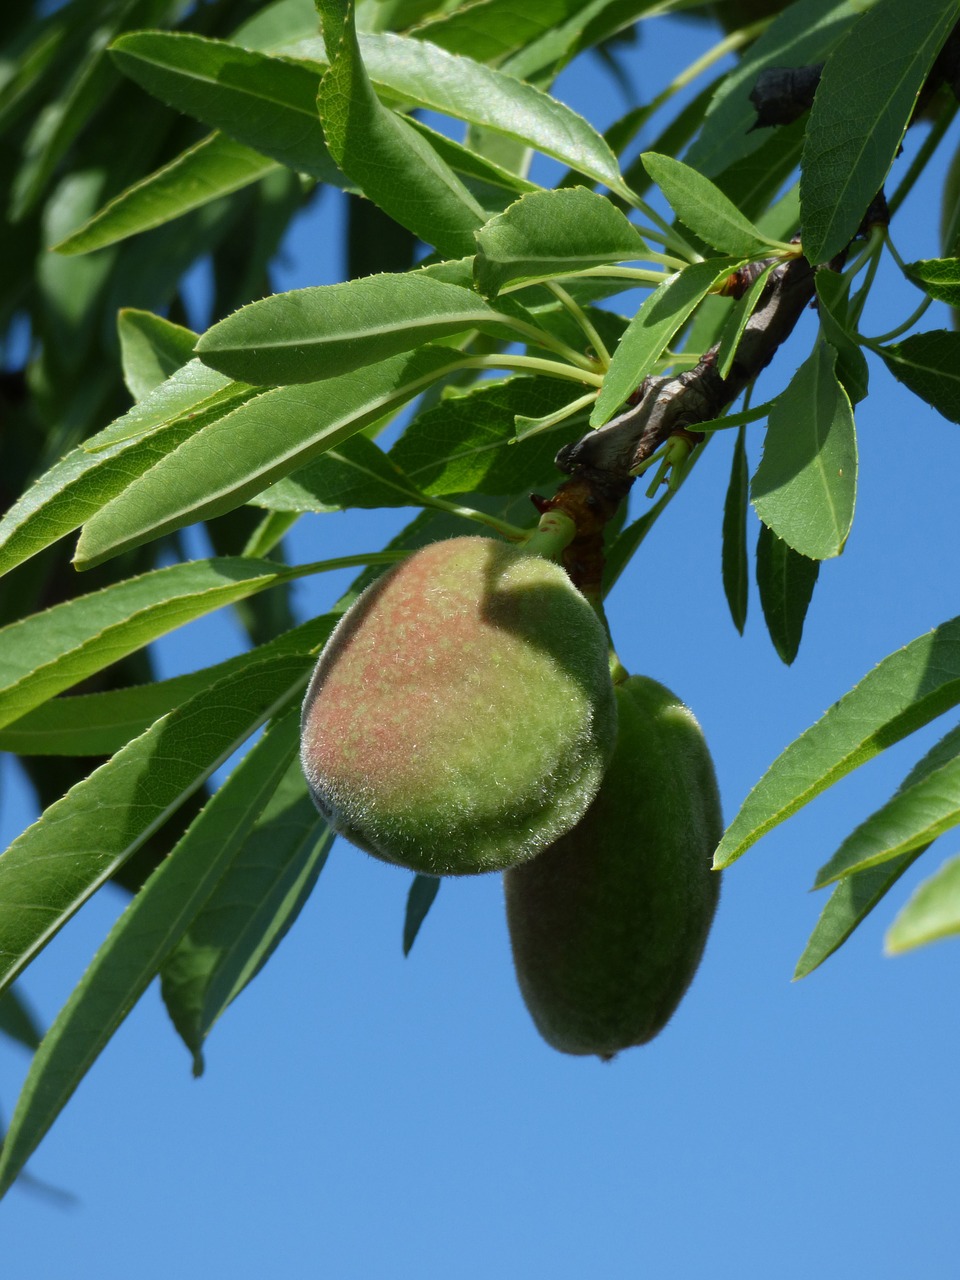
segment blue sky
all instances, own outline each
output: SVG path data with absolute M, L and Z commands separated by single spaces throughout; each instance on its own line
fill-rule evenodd
M 0 1207 L 0 1247 L 9 1280 L 164 1280 L 172 1274 L 247 1277 L 579 1278 L 601 1274 L 722 1280 L 752 1276 L 956 1280 L 957 1023 L 960 947 L 944 943 L 893 961 L 882 956 L 882 934 L 899 904 L 958 844 L 949 834 L 917 864 L 849 944 L 806 981 L 789 980 L 824 900 L 808 891 L 815 873 L 848 831 L 887 797 L 914 760 L 954 723 L 949 716 L 860 770 L 763 840 L 725 875 L 718 916 L 702 967 L 678 1013 L 659 1039 L 608 1064 L 558 1055 L 538 1038 L 514 984 L 498 876 L 445 882 L 409 960 L 399 944 L 408 876 L 338 842 L 302 917 L 270 964 L 215 1029 L 199 1082 L 152 986 L 106 1050 L 34 1158 L 31 1173 L 77 1197 L 73 1204 L 18 1186 Z M 872 361 L 872 396 L 858 408 L 860 475 L 856 523 L 843 557 L 823 566 L 796 664 L 784 668 L 766 637 L 754 588 L 745 637 L 730 622 L 719 581 L 720 523 L 733 439 L 717 438 L 609 601 L 614 638 L 625 665 L 670 685 L 695 709 L 714 752 L 727 820 L 774 756 L 881 658 L 956 612 L 956 477 L 960 472 L 959 429 L 913 399 Z M 55 1015 L 125 899 L 106 887 L 32 966 L 23 986 L 44 1021 Z M 295 560 L 372 549 L 410 514 L 349 513 L 301 520 L 289 547 Z M 293 230 L 281 287 L 335 280 L 337 197 L 331 194 Z M 708 39 L 698 27 L 668 24 L 629 53 L 641 92 L 653 92 Z M 211 663 L 242 644 L 228 613 L 206 619 L 158 646 L 163 675 Z M 904 259 L 935 255 L 939 166 L 898 217 L 894 235 Z M 566 73 L 557 93 L 602 127 L 624 106 L 590 60 Z M 32 819 L 30 794 L 8 761 L 3 770 L 3 845 Z M 885 282 L 864 327 L 876 334 L 910 314 L 918 295 Z M 8 1115 L 27 1066 L 26 1054 L 0 1041 L 0 1103 Z M 782 386 L 815 337 L 812 313 L 768 376 L 768 394 Z M 346 580 L 333 577 L 296 586 L 300 615 L 326 609 Z M 751 466 L 759 460 L 761 425 L 749 437 Z M 936 307 L 921 327 L 949 323 Z M 960 141 L 955 124 L 943 154 Z

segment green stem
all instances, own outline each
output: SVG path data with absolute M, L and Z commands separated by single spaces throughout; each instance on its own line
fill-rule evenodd
M 879 267 L 880 257 L 879 251 L 869 261 L 862 284 L 857 292 L 851 299 L 848 314 L 848 318 L 854 327 L 858 326 L 868 296 Z M 881 233 L 880 245 L 883 243 L 883 234 Z
M 685 263 L 694 263 L 704 259 L 675 229 L 638 195 L 624 185 L 620 193 L 635 208 L 650 220 L 661 231 L 657 232 L 646 228 L 644 233 L 649 238 L 654 239 L 668 248 L 673 248 L 685 259 Z
M 577 323 L 595 352 L 604 370 L 608 369 L 611 361 L 611 356 L 603 340 L 588 316 L 572 296 L 559 285 L 551 281 L 546 284 L 549 289 Z
M 559 560 L 563 552 L 576 536 L 577 529 L 574 520 L 563 511 L 553 509 L 544 513 L 541 517 L 537 528 L 528 534 L 522 542 L 523 549 L 549 559 Z
M 268 511 L 251 535 L 240 554 L 245 557 L 262 558 L 267 556 L 273 551 L 296 521 L 300 518 L 301 512 Z
M 456 368 L 493 369 L 512 369 L 544 373 L 546 375 L 599 387 L 603 385 L 603 375 L 564 364 L 535 357 L 494 353 L 489 355 L 468 357 L 457 364 Z
M 691 83 L 705 71 L 728 54 L 736 51 L 762 33 L 769 25 L 772 19 L 768 17 L 759 20 L 728 35 L 714 45 L 689 65 L 658 95 L 650 102 L 649 111 L 651 115 L 674 95 Z
M 511 542 L 522 542 L 529 534 L 529 529 L 519 527 L 492 515 L 431 495 L 423 495 L 423 504 L 487 526 Z
M 652 284 L 659 285 L 688 264 L 678 262 L 676 268 L 668 271 L 655 271 L 638 268 L 615 266 L 603 266 L 591 267 L 557 277 L 557 279 L 575 279 L 595 277 L 627 280 L 634 284 Z M 670 262 L 677 262 L 674 258 Z
M 866 338 L 858 335 L 859 340 L 872 349 L 876 348 L 885 343 L 892 341 L 911 328 L 923 315 L 932 303 L 933 299 L 927 295 L 911 315 L 904 322 L 893 329 L 879 336 L 872 338 Z

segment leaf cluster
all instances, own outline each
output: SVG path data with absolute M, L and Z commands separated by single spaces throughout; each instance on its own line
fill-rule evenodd
M 754 565 L 765 623 L 778 655 L 793 662 L 822 563 L 842 554 L 854 521 L 857 481 L 856 408 L 869 397 L 868 358 L 953 422 L 960 421 L 960 338 L 952 328 L 915 329 L 928 306 L 960 306 L 960 198 L 947 183 L 940 255 L 904 264 L 879 201 L 908 127 L 927 129 L 920 155 L 887 197 L 893 215 L 942 141 L 957 105 L 939 70 L 960 19 L 960 0 L 796 0 L 744 25 L 732 0 L 698 13 L 726 30 L 684 74 L 601 133 L 550 91 L 569 62 L 674 7 L 641 0 L 559 0 L 521 10 L 511 2 L 223 0 L 191 7 L 174 0 L 74 0 L 56 8 L 13 0 L 0 65 L 1 401 L 10 443 L 0 483 L 0 746 L 22 756 L 44 812 L 0 858 L 0 1030 L 35 1053 L 0 1159 L 0 1194 L 11 1184 L 125 1014 L 156 976 L 173 1023 L 201 1071 L 205 1038 L 290 929 L 323 868 L 333 835 L 311 805 L 296 761 L 298 706 L 316 656 L 343 609 L 381 569 L 426 542 L 477 526 L 517 541 L 534 520 L 524 495 L 563 489 L 554 455 L 589 432 L 611 430 L 652 381 L 711 370 L 734 384 L 748 333 L 765 324 L 775 270 L 803 255 L 816 270 L 816 320 L 793 376 L 775 365 L 755 407 L 752 370 L 743 400 L 706 422 L 692 456 L 665 455 L 666 491 L 630 526 L 620 511 L 607 527 L 605 590 L 613 589 L 707 445 L 732 451 L 723 520 L 723 582 L 735 626 L 747 624 L 750 508 L 759 520 Z M 719 867 L 860 763 L 960 703 L 960 632 L 956 618 L 890 656 L 783 753 L 745 801 L 716 854 Z M 854 830 L 817 878 L 835 888 L 797 970 L 806 974 L 837 948 L 919 854 L 960 818 L 956 729 L 916 765 L 889 803 Z M 131 889 L 131 900 L 45 1036 L 12 982 L 106 880 Z M 291 220 L 309 204 L 340 200 L 348 210 L 342 282 L 273 293 L 270 271 Z M 389 546 L 309 564 L 288 564 L 283 537 L 305 513 L 409 507 L 411 522 Z M 171 680 L 155 680 L 150 643 L 205 613 L 234 608 L 250 642 L 241 656 Z M 888 940 L 895 951 L 960 930 L 956 859 L 926 883 L 896 920 Z M 756 130 L 751 91 L 763 72 L 822 63 L 813 105 L 791 124 Z M 864 306 L 881 264 L 918 288 L 918 309 L 878 338 L 861 332 Z M 353 566 L 360 576 L 328 615 L 297 624 L 289 589 L 300 577 Z M 418 876 L 411 889 L 402 945 L 409 951 L 440 884 Z M 185 277 L 201 261 L 210 265 L 209 317 L 190 303 Z M 187 531 L 201 523 L 213 555 L 186 560 Z M 649 292 L 632 317 L 614 299 L 636 287 Z M 244 745 L 242 760 L 214 792 L 210 778 Z M 735 64 L 706 85 L 702 79 L 732 52 Z M 547 165 L 562 171 L 554 187 L 535 180 Z

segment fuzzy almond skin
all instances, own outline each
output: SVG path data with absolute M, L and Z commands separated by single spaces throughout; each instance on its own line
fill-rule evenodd
M 579 824 L 533 861 L 508 871 L 504 878 L 508 921 L 518 982 L 526 1004 L 544 1040 L 565 1053 L 610 1058 L 623 1049 L 651 1041 L 670 1019 L 697 970 L 716 908 L 721 877 L 709 868 L 723 828 L 716 778 L 703 735 L 691 712 L 664 685 L 635 675 L 617 687 L 619 724 L 617 747 L 598 796 Z
M 606 634 L 595 614 L 558 565 L 491 538 L 464 537 L 431 544 L 385 574 L 347 611 L 321 654 L 303 706 L 301 759 L 314 801 L 335 827 L 360 847 L 388 861 L 431 874 L 471 874 L 510 867 L 540 852 L 576 823 L 594 798 L 615 743 L 617 707 L 609 672 Z

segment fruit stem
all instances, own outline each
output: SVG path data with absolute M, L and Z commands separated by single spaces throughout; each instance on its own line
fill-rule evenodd
M 576 535 L 577 529 L 574 520 L 563 511 L 552 509 L 543 513 L 537 526 L 521 544 L 523 549 L 548 559 L 559 561 L 563 552 Z

